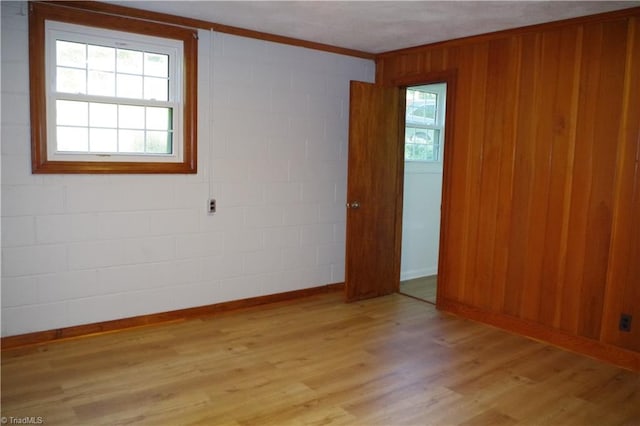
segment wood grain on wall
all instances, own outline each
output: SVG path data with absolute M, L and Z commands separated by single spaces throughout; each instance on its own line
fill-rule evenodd
M 414 84 L 430 73 L 455 70 L 457 76 L 454 110 L 454 132 L 446 141 L 447 166 L 443 207 L 447 229 L 443 232 L 441 273 L 446 278 L 439 292 L 443 302 L 460 304 L 494 315 L 501 315 L 577 337 L 640 352 L 640 7 L 624 11 L 458 40 L 383 54 L 378 57 L 377 83 L 388 85 Z M 632 332 L 618 331 L 618 322 L 621 313 L 633 314 Z

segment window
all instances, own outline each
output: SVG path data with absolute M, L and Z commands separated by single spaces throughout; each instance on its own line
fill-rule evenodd
M 197 40 L 194 31 L 169 25 L 142 21 L 48 4 L 35 3 L 31 5 L 30 30 L 32 145 L 33 173 L 196 173 L 196 139 L 195 76 Z
M 441 162 L 443 149 L 446 90 L 446 83 L 441 83 L 422 86 L 415 86 L 406 89 L 405 141 L 405 161 Z

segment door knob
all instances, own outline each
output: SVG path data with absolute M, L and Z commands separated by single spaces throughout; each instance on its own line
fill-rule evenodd
M 360 205 L 358 201 L 354 201 L 354 202 L 346 204 L 347 208 L 349 208 L 356 209 L 360 207 Z

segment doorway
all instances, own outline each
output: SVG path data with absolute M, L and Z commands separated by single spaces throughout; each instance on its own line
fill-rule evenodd
M 435 304 L 437 295 L 439 245 L 440 241 L 440 221 L 442 193 L 447 82 L 406 87 L 405 125 L 404 132 L 404 170 L 400 286 L 400 293 Z

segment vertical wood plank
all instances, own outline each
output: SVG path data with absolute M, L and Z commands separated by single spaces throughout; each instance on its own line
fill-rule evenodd
M 568 139 L 569 146 L 568 151 L 567 166 L 570 170 L 565 181 L 563 205 L 564 210 L 561 242 L 563 256 L 558 266 L 558 275 L 556 279 L 559 287 L 556 297 L 557 297 L 554 315 L 553 327 L 560 329 L 562 321 L 563 315 L 567 310 L 564 297 L 566 293 L 565 288 L 567 284 L 566 269 L 567 257 L 572 256 L 568 249 L 569 233 L 572 226 L 570 221 L 571 217 L 571 208 L 576 150 L 578 110 L 580 102 L 580 77 L 582 62 L 583 40 L 584 26 L 576 26 L 576 37 L 574 49 L 574 61 L 572 81 L 573 91 L 572 90 L 570 125 Z M 577 311 L 569 317 L 577 318 Z
M 519 102 L 517 89 L 520 81 L 522 42 L 521 38 L 511 38 L 507 50 L 508 61 L 506 65 L 507 77 L 503 83 L 502 93 L 498 93 L 498 99 L 502 99 L 501 106 L 502 126 L 500 127 L 502 143 L 501 150 L 498 196 L 496 211 L 496 220 L 493 268 L 492 273 L 491 300 L 491 311 L 501 313 L 504 309 L 507 284 L 506 276 L 510 251 L 509 246 L 512 215 L 515 161 L 516 149 L 516 136 L 517 122 L 519 115 Z
M 471 160 L 471 144 L 467 142 L 471 132 L 470 118 L 472 111 L 472 104 L 469 96 L 457 96 L 452 114 L 456 117 L 454 133 L 456 140 L 452 142 L 451 135 L 445 135 L 445 156 L 453 157 L 450 163 L 456 172 L 450 174 L 450 207 L 451 215 L 447 218 L 448 248 L 451 256 L 443 256 L 445 261 L 441 263 L 450 284 L 443 288 L 439 287 L 438 290 L 442 296 L 456 300 L 462 300 L 465 293 L 468 271 L 468 255 L 470 234 L 467 230 L 470 218 L 468 202 L 471 185 L 469 177 L 469 171 Z M 473 48 L 463 47 L 457 51 L 455 62 L 450 62 L 451 69 L 458 69 L 458 73 L 456 93 L 470 93 L 472 89 L 472 80 Z
M 535 124 L 531 130 L 532 146 L 530 153 L 532 160 L 531 164 L 532 168 L 530 190 L 529 219 L 530 223 L 527 236 L 527 258 L 522 279 L 523 283 L 522 296 L 520 310 L 520 317 L 533 321 L 537 321 L 542 298 L 541 276 L 546 237 L 544 231 L 546 227 L 548 203 L 550 166 L 552 154 L 551 139 L 549 133 L 549 110 L 547 101 L 549 88 L 544 78 L 545 68 L 545 48 L 544 35 L 541 33 L 538 54 L 539 67 L 535 77 L 536 81 L 535 86 L 536 90 L 531 118 Z
M 626 43 L 627 32 L 625 20 L 584 27 L 586 32 L 595 32 L 594 37 L 599 37 L 599 44 L 607 47 L 601 49 L 598 56 L 594 57 L 595 66 L 599 67 L 598 80 L 595 90 L 589 93 L 584 102 L 596 104 L 595 114 L 584 118 L 595 122 L 591 141 L 593 152 L 592 183 L 587 215 L 587 233 L 588 243 L 585 250 L 584 276 L 580 298 L 580 311 L 578 334 L 582 336 L 597 339 L 600 333 L 612 222 L 613 201 L 612 197 L 617 149 L 615 142 L 620 122 L 624 81 L 624 74 L 619 71 L 625 69 Z
M 640 200 L 640 81 L 637 77 L 640 73 L 640 19 L 635 18 L 630 20 L 628 27 L 628 41 L 626 59 L 622 123 L 619 134 L 620 151 L 617 161 L 617 172 L 615 180 L 615 203 L 610 257 L 609 261 L 601 337 L 602 341 L 640 352 L 640 329 L 637 325 L 640 315 L 640 260 Z M 622 313 L 633 315 L 632 327 L 630 333 L 618 330 L 618 321 Z
M 431 52 L 431 61 L 430 68 L 434 71 L 440 71 L 444 70 L 445 53 L 445 49 L 436 49 Z
M 489 181 L 483 183 L 483 190 L 488 192 L 481 196 L 481 202 L 487 203 L 483 210 L 486 214 L 487 225 L 481 227 L 486 233 L 481 242 L 484 246 L 485 238 L 487 243 L 481 253 L 486 253 L 486 263 L 482 263 L 489 281 L 480 285 L 486 288 L 483 303 L 486 308 L 496 312 L 501 311 L 504 303 L 506 258 L 509 254 L 507 249 L 512 186 L 514 146 L 514 121 L 517 114 L 517 103 L 516 92 L 512 89 L 517 86 L 518 78 L 517 74 L 519 58 L 518 52 L 520 47 L 517 39 L 509 38 L 492 44 L 489 60 L 487 93 L 492 95 L 487 97 L 488 105 L 485 111 L 487 115 L 487 126 L 485 132 L 485 140 L 493 142 L 485 146 L 483 162 L 483 177 L 487 177 Z M 483 273 L 477 276 L 483 277 Z
M 505 279 L 506 283 L 504 302 L 504 309 L 507 314 L 519 317 L 521 313 L 521 307 L 525 284 L 524 277 L 528 261 L 531 207 L 533 191 L 532 182 L 535 158 L 534 152 L 535 142 L 535 122 L 532 118 L 534 115 L 536 100 L 539 95 L 538 78 L 540 64 L 541 34 L 528 34 L 521 37 L 520 70 L 518 92 L 518 115 L 515 134 L 515 151 L 511 214 L 508 245 L 509 255 Z
M 469 95 L 470 101 L 468 105 L 470 111 L 468 131 L 464 145 L 468 147 L 468 158 L 467 183 L 465 195 L 466 200 L 465 223 L 465 228 L 469 233 L 469 237 L 467 250 L 466 277 L 463 290 L 462 301 L 466 303 L 473 304 L 482 298 L 483 290 L 480 286 L 477 277 L 478 271 L 477 258 L 479 246 L 479 234 L 480 226 L 479 222 L 480 194 L 482 182 L 483 140 L 485 121 L 482 108 L 474 108 L 474 106 L 485 106 L 488 56 L 489 58 L 489 45 L 486 43 L 475 47 L 473 51 L 473 62 L 469 64 L 472 71 L 471 84 Z
M 576 135 L 572 181 L 572 188 L 570 200 L 569 225 L 567 237 L 567 257 L 565 265 L 565 280 L 562 290 L 562 299 L 563 309 L 560 315 L 560 328 L 573 334 L 577 334 L 580 311 L 580 296 L 583 284 L 586 247 L 588 243 L 587 232 L 587 214 L 592 183 L 594 134 L 596 111 L 596 105 L 592 92 L 597 91 L 600 70 L 597 58 L 602 49 L 602 40 L 598 26 L 592 26 L 583 31 L 583 51 L 579 79 L 580 97 L 576 127 Z
M 568 220 L 571 176 L 572 172 L 575 141 L 575 103 L 578 90 L 575 76 L 576 68 L 575 64 L 579 55 L 576 48 L 578 44 L 578 28 L 568 28 L 547 33 L 543 37 L 543 47 L 544 55 L 542 67 L 543 72 L 542 81 L 555 81 L 554 85 L 544 84 L 543 98 L 547 105 L 548 115 L 544 121 L 546 125 L 544 137 L 550 140 L 550 149 L 549 187 L 546 208 L 545 248 L 542 259 L 540 288 L 543 295 L 539 308 L 537 320 L 544 325 L 553 325 L 558 324 L 561 300 L 561 285 L 564 274 L 563 260 L 566 256 L 566 237 L 569 224 Z
M 406 54 L 401 56 L 400 67 L 403 73 L 411 75 L 412 74 L 416 74 L 419 70 L 418 63 L 420 59 L 420 55 L 412 55 Z
M 501 152 L 504 139 L 502 132 L 502 107 L 504 100 L 504 82 L 508 80 L 507 62 L 508 56 L 504 54 L 508 47 L 508 40 L 502 39 L 489 43 L 488 56 L 486 90 L 487 95 L 478 114 L 484 120 L 484 132 L 479 135 L 482 147 L 480 165 L 479 197 L 477 201 L 477 213 L 478 221 L 475 263 L 473 305 L 486 309 L 491 309 L 493 270 L 497 210 Z
M 605 340 L 621 347 L 640 352 L 640 328 L 639 324 L 640 318 L 640 261 L 640 220 L 636 219 L 640 216 L 640 173 L 639 160 L 636 160 L 634 178 L 629 180 L 633 189 L 630 199 L 620 199 L 621 207 L 629 200 L 632 207 L 630 209 L 632 221 L 627 222 L 629 225 L 627 237 L 629 241 L 629 246 L 627 262 L 623 265 L 618 266 L 617 270 L 624 271 L 624 275 L 620 281 L 616 282 L 612 280 L 610 284 L 611 293 L 621 302 L 619 310 L 609 309 L 609 319 L 606 323 L 608 334 L 616 338 Z M 623 332 L 617 328 L 619 313 L 629 314 L 633 316 L 631 331 Z M 640 159 L 640 136 L 636 140 L 635 158 Z M 638 135 L 640 135 L 640 126 L 636 122 L 635 128 Z M 637 106 L 633 109 L 639 114 L 635 116 L 640 118 L 640 110 Z M 639 68 L 635 69 L 640 72 Z

